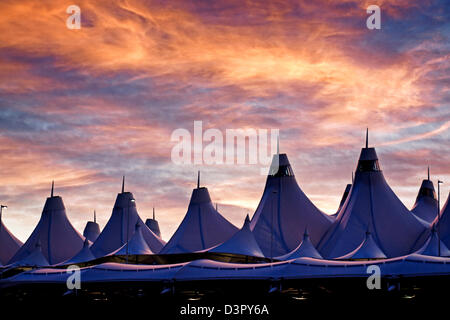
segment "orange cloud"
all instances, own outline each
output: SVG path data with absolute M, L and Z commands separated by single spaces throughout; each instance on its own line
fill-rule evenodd
M 77 1 L 82 11 L 82 30 L 68 30 L 65 25 L 67 1 L 14 1 L 0 2 L 0 116 L 10 119 L 9 113 L 21 112 L 13 118 L 25 128 L 7 123 L 0 130 L 0 174 L 5 185 L 1 190 L 10 198 L 15 191 L 23 193 L 46 187 L 52 179 L 76 192 L 89 191 L 96 194 L 95 198 L 67 195 L 70 202 L 82 199 L 87 203 L 95 200 L 103 211 L 100 221 L 105 222 L 113 200 L 112 177 L 128 170 L 134 177 L 143 214 L 148 215 L 154 198 L 162 208 L 161 224 L 168 237 L 182 217 L 191 186 L 190 174 L 199 168 L 175 168 L 170 161 L 170 132 L 177 127 L 191 128 L 192 120 L 203 120 L 205 127 L 228 128 L 282 128 L 282 150 L 289 153 L 299 181 L 327 181 L 327 183 L 300 183 L 313 200 L 330 213 L 335 209 L 352 170 L 362 141 L 363 129 L 368 125 L 375 134 L 402 136 L 391 141 L 377 141 L 379 146 L 404 147 L 403 142 L 441 138 L 448 128 L 448 121 L 439 127 L 447 113 L 443 103 L 448 95 L 447 75 L 438 73 L 448 68 L 448 52 L 441 47 L 446 38 L 436 33 L 419 38 L 401 47 L 398 34 L 386 44 L 387 34 L 396 30 L 386 28 L 376 34 L 365 29 L 366 8 L 370 3 L 382 6 L 382 21 L 408 19 L 411 13 L 420 12 L 430 1 L 290 1 L 218 1 L 202 3 L 175 0 L 165 4 L 149 1 Z M 211 194 L 223 204 L 247 210 L 256 206 L 264 181 L 257 173 L 240 168 L 209 167 L 211 174 Z M 91 209 L 90 205 L 76 204 L 77 227 L 81 228 Z M 418 147 L 410 152 L 423 163 L 425 155 L 432 157 L 440 147 L 435 144 L 424 155 Z M 44 124 L 34 131 L 26 128 L 33 125 L 32 117 L 38 117 Z M 406 178 L 393 175 L 392 183 L 400 188 Z M 432 129 L 426 133 L 417 133 L 416 127 L 425 124 Z M 416 189 L 401 192 L 402 196 L 413 200 Z M 409 173 L 417 169 L 420 164 L 410 160 Z M 448 167 L 439 162 L 439 171 L 448 176 Z M 161 189 L 147 187 L 150 182 L 161 185 Z M 382 162 L 387 169 L 395 164 Z M 113 85 L 116 92 L 106 90 Z

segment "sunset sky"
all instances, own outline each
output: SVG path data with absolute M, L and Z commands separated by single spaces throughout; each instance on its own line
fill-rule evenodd
M 51 184 L 55 179 L 55 193 L 63 197 L 70 220 L 81 233 L 95 208 L 100 228 L 104 226 L 110 216 L 116 195 L 120 191 L 122 175 L 126 175 L 126 190 L 134 193 L 142 219 L 149 218 L 154 204 L 164 239 L 168 240 L 185 213 L 198 170 L 202 171 L 202 185 L 208 187 L 212 198 L 226 218 L 240 227 L 247 213 L 253 214 L 263 190 L 265 179 L 257 165 L 175 165 L 171 160 L 171 133 L 179 127 L 193 132 L 193 120 L 201 120 L 205 129 L 216 128 L 222 131 L 233 128 L 280 129 L 280 151 L 288 154 L 300 187 L 322 211 L 334 213 L 363 146 L 366 126 L 370 131 L 369 145 L 376 147 L 387 182 L 409 209 L 430 164 L 433 182 L 438 178 L 444 181 L 441 205 L 446 200 L 450 187 L 450 5 L 448 1 L 407 0 L 395 1 L 374 0 L 264 1 L 225 0 L 165 1 L 49 1 L 5 0 L 0 3 L 0 203 L 9 205 L 3 216 L 5 225 L 24 242 L 38 221 Z M 66 27 L 66 8 L 73 3 L 81 7 L 81 30 L 71 30 Z M 366 8 L 373 4 L 381 6 L 381 30 L 366 29 Z

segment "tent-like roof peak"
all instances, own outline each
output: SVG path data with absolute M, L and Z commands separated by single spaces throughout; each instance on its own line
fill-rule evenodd
M 344 260 L 353 260 L 374 259 L 384 259 L 387 257 L 382 250 L 378 245 L 374 239 L 369 229 L 366 232 L 365 238 L 361 244 L 353 251 L 348 254 L 338 258 Z
M 423 195 L 431 196 L 434 198 L 436 198 L 435 190 L 433 182 L 430 180 L 424 179 L 422 182 L 420 189 L 421 190 L 428 190 L 424 192 L 423 191 Z M 429 190 L 432 192 L 427 192 Z M 419 194 L 421 193 L 419 190 Z
M 85 239 L 84 244 L 83 242 L 83 247 L 75 256 L 68 260 L 63 263 L 65 265 L 90 261 L 95 259 L 95 257 L 90 249 L 91 243 L 88 239 Z
M 40 240 L 35 243 L 34 249 L 26 256 L 22 259 L 14 263 L 13 265 L 28 266 L 48 266 L 50 265 L 45 256 L 43 255 Z
M 301 243 L 292 251 L 282 256 L 276 258 L 282 260 L 287 260 L 300 258 L 305 257 L 320 259 L 323 259 L 322 256 L 311 242 L 307 228 L 305 228 L 305 230 L 303 234 L 303 239 Z
M 177 229 L 169 241 L 160 253 L 166 254 L 192 252 L 204 250 L 221 243 L 230 238 L 238 229 L 228 221 L 217 211 L 214 208 L 207 188 L 202 187 L 193 189 L 187 212 Z
M 250 222 L 249 215 L 247 215 L 244 221 L 243 227 L 239 230 L 229 239 L 221 244 L 214 247 L 208 251 L 212 252 L 225 253 L 238 254 L 250 256 L 261 257 L 265 257 L 255 238 L 250 228 Z
M 204 203 L 211 202 L 211 200 L 209 192 L 207 188 L 205 187 L 201 187 L 199 188 L 193 189 L 192 195 L 191 198 L 191 203 L 189 204 L 199 204 Z
M 125 255 L 127 254 L 132 255 L 136 255 L 153 254 L 153 253 L 146 242 L 142 234 L 141 226 L 139 222 L 135 226 L 135 231 L 133 235 L 127 243 L 126 243 L 113 254 L 116 255 Z
M 307 224 L 311 233 L 312 244 L 317 244 L 331 224 L 333 219 L 318 209 L 304 193 L 298 185 L 292 169 L 290 165 L 286 154 L 280 154 L 277 160 L 275 155 L 266 183 L 263 194 L 256 210 L 251 220 L 251 228 L 259 245 L 266 257 L 273 257 L 283 255 L 289 253 L 299 245 L 298 228 L 302 230 Z M 278 160 L 281 165 L 278 168 Z
M 433 256 L 440 256 L 449 257 L 450 255 L 450 251 L 443 241 L 439 239 L 436 229 L 436 225 L 433 225 L 430 236 L 423 246 L 423 247 L 419 249 L 416 253 L 424 255 Z
M 290 163 L 286 154 L 274 154 L 272 160 L 272 161 L 269 172 L 269 177 L 277 177 L 290 176 L 294 176 L 294 173 L 291 167 Z
M 12 263 L 23 259 L 29 255 L 29 253 L 33 251 L 35 246 L 38 241 L 42 244 L 42 251 L 47 261 L 51 264 L 57 264 L 68 259 L 78 252 L 82 247 L 84 239 L 73 226 L 68 219 L 63 201 L 60 196 L 54 196 L 46 199 L 46 201 L 39 222 L 25 243 L 11 259 Z
M 144 228 L 144 223 L 139 216 L 137 209 L 135 198 L 131 192 L 118 193 L 112 213 L 107 223 L 91 248 L 93 254 L 97 257 L 105 256 L 115 251 L 126 243 L 127 239 L 127 232 L 130 238 L 131 238 L 135 230 L 135 224 L 137 223 L 141 224 L 143 237 L 150 248 L 153 252 L 157 253 L 161 250 L 165 243 L 162 239 L 157 236 L 146 226 Z

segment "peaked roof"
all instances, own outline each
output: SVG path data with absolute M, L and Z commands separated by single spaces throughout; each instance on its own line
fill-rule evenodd
M 161 238 L 161 234 L 158 221 L 155 218 L 155 208 L 153 208 L 153 216 L 152 218 L 148 218 L 145 223 L 150 230 L 156 235 Z
M 363 242 L 368 225 L 374 241 L 386 256 L 391 257 L 404 255 L 418 249 L 424 243 L 427 236 L 427 226 L 411 214 L 390 188 L 385 179 L 380 167 L 375 149 L 366 147 L 362 149 L 356 170 L 356 175 L 350 194 L 333 225 L 327 232 L 317 247 L 322 256 L 329 258 L 341 257 L 351 252 Z
M 151 218 L 147 218 L 145 223 L 150 230 L 156 235 L 159 237 L 161 237 L 161 234 L 158 221 Z
M 435 227 L 432 227 L 432 229 L 431 233 L 429 237 L 425 243 L 416 253 L 424 255 L 433 256 L 449 257 L 450 255 L 450 251 L 449 249 L 442 240 L 439 240 Z M 440 249 L 439 246 L 439 241 L 440 243 Z
M 300 241 L 298 234 L 298 230 L 304 230 L 307 225 L 311 235 L 312 244 L 316 244 L 330 226 L 333 219 L 322 212 L 313 204 L 303 192 L 298 185 L 286 154 L 276 154 L 273 158 L 272 163 L 261 200 L 255 212 L 251 221 L 251 227 L 258 243 L 263 252 L 266 257 L 273 257 L 287 254 L 297 247 Z
M 366 236 L 362 243 L 353 251 L 337 259 L 348 260 L 371 259 L 385 259 L 386 257 L 383 251 L 379 247 L 373 238 L 371 233 L 367 230 Z
M 171 253 L 182 253 L 200 251 L 211 247 L 221 243 L 229 239 L 238 229 L 228 221 L 214 208 L 207 188 L 203 187 L 199 187 L 193 190 L 187 212 L 181 223 L 169 241 L 160 253 L 166 254 Z
M 438 230 L 440 235 L 441 241 L 443 241 L 448 248 L 450 248 L 450 191 L 449 194 L 445 204 L 444 205 L 441 211 L 440 215 L 439 224 L 438 222 L 438 218 L 437 216 L 433 224 L 436 225 L 436 230 Z
M 141 227 L 142 236 L 153 253 L 158 253 L 164 245 L 164 241 L 154 234 L 144 223 L 139 216 L 133 194 L 129 192 L 118 193 L 111 216 L 104 228 L 91 248 L 92 253 L 97 257 L 105 256 L 122 247 L 127 241 L 133 237 L 136 223 L 138 223 Z
M 4 224 L 0 215 L 0 264 L 5 265 L 19 249 L 22 245 L 22 242 L 15 237 Z
M 37 241 L 32 251 L 27 255 L 21 259 L 13 263 L 14 266 L 49 266 L 49 263 L 44 255 L 39 241 Z
M 147 244 L 143 236 L 141 228 L 141 224 L 137 223 L 135 226 L 135 231 L 131 239 L 126 243 L 120 248 L 114 252 L 114 255 L 136 255 L 153 254 L 153 253 Z
M 434 186 L 432 181 L 428 179 L 423 180 L 417 196 L 416 201 L 411 211 L 414 215 L 427 222 L 428 223 L 432 223 L 435 218 L 437 217 L 438 203 Z
M 95 259 L 95 257 L 92 253 L 90 249 L 90 245 L 91 245 L 90 241 L 86 238 L 83 245 L 83 247 L 75 256 L 68 260 L 63 263 L 66 264 L 72 264 L 90 261 Z
M 92 242 L 95 242 L 98 237 L 100 233 L 100 229 L 99 224 L 93 221 L 88 221 L 83 232 L 83 236 L 87 239 Z
M 39 241 L 42 248 L 42 253 L 51 265 L 62 262 L 72 257 L 82 248 L 84 240 L 82 235 L 74 228 L 67 217 L 63 201 L 60 196 L 51 196 L 46 200 L 40 220 L 32 233 L 25 243 L 10 260 L 10 263 L 22 260 L 35 250 L 36 245 Z
M 323 259 L 321 255 L 316 249 L 314 245 L 312 243 L 309 235 L 307 229 L 305 229 L 302 242 L 294 250 L 287 254 L 277 257 L 277 259 L 282 260 L 286 260 L 295 259 L 303 257 L 307 257 L 319 259 Z
M 265 257 L 261 250 L 250 228 L 250 220 L 247 214 L 242 228 L 238 231 L 229 239 L 223 243 L 209 250 L 209 252 L 224 253 L 238 254 L 250 256 L 261 257 Z
M 341 199 L 339 206 L 337 210 L 331 217 L 337 218 L 339 212 L 345 203 L 346 199 L 347 199 L 351 189 L 352 185 L 353 184 L 347 184 Z

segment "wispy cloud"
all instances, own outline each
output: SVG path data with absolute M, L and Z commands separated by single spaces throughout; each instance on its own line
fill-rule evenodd
M 1 178 L 0 197 L 11 204 L 6 220 L 22 240 L 29 235 L 38 217 L 51 180 L 55 179 L 74 223 L 81 230 L 95 207 L 103 226 L 109 216 L 122 174 L 129 176 L 129 190 L 135 192 L 142 216 L 149 216 L 155 204 L 164 235 L 167 239 L 182 219 L 197 170 L 201 169 L 214 201 L 219 202 L 226 216 L 239 226 L 247 212 L 255 209 L 264 185 L 264 177 L 259 175 L 259 168 L 248 166 L 197 166 L 177 167 L 170 161 L 170 132 L 180 127 L 192 130 L 193 120 L 202 120 L 205 128 L 281 128 L 281 150 L 288 153 L 300 185 L 319 207 L 331 213 L 336 209 L 345 185 L 349 180 L 363 141 L 364 129 L 369 125 L 371 141 L 378 149 L 387 178 L 407 205 L 412 205 L 424 168 L 429 164 L 442 179 L 449 180 L 450 53 L 449 30 L 450 9 L 445 1 L 331 1 L 169 1 L 78 1 L 82 15 L 82 29 L 70 30 L 65 27 L 67 2 L 62 1 L 40 2 L 7 0 L 0 3 L 0 174 Z M 366 6 L 377 3 L 382 9 L 382 29 L 372 31 L 365 28 Z

